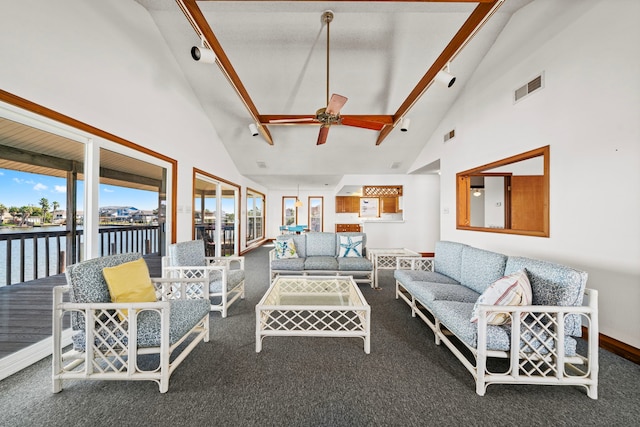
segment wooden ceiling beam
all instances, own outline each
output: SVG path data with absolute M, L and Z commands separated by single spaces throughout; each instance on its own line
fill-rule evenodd
M 408 96 L 398 109 L 393 115 L 394 119 L 392 126 L 386 126 L 381 130 L 375 145 L 380 145 L 429 87 L 431 86 L 437 73 L 445 68 L 448 63 L 452 61 L 483 25 L 495 12 L 504 0 L 491 0 L 493 1 L 480 2 L 461 27 Z
M 222 47 L 195 0 L 176 0 L 178 5 L 194 29 L 198 37 L 203 38 L 207 45 L 216 54 L 216 63 L 249 112 L 259 131 L 267 142 L 273 146 L 273 139 L 268 129 L 259 120 L 260 115 L 256 107 Z

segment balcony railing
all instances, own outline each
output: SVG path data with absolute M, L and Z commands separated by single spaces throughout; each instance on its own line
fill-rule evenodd
M 0 286 L 9 285 L 63 273 L 68 259 L 82 260 L 82 247 L 84 243 L 83 230 L 77 230 L 75 237 L 75 256 L 66 253 L 66 239 L 69 233 L 65 230 L 54 231 L 44 230 L 31 230 L 23 232 L 0 233 L 0 254 L 4 255 L 4 260 L 0 258 Z M 137 252 L 144 254 L 159 252 L 159 225 L 129 226 L 101 227 L 99 231 L 99 256 L 122 253 Z

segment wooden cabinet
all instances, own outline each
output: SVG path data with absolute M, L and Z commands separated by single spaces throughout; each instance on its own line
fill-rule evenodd
M 336 196 L 336 206 L 335 213 L 359 213 L 360 205 L 360 197 L 354 196 Z
M 380 197 L 381 208 L 381 212 L 384 213 L 397 213 L 398 211 L 398 198 L 396 197 Z
M 336 232 L 361 232 L 361 225 L 359 224 L 336 224 L 335 227 L 336 228 Z

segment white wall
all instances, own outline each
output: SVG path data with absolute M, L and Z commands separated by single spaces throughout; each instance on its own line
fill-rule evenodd
M 93 1 L 73 0 L 55 1 L 22 0 L 18 2 L 3 2 L 0 17 L 0 51 L 3 55 L 0 70 L 0 86 L 6 91 L 178 160 L 177 240 L 191 240 L 192 167 L 198 168 L 244 187 L 248 186 L 265 193 L 265 189 L 240 175 L 215 132 L 147 11 L 134 1 Z
M 436 131 L 413 167 L 418 168 L 440 158 L 441 168 L 441 233 L 443 239 L 454 240 L 509 254 L 534 257 L 570 265 L 589 272 L 588 287 L 599 290 L 600 326 L 602 333 L 640 348 L 640 199 L 637 187 L 640 182 L 640 50 L 639 1 L 633 0 L 595 1 L 569 1 L 537 0 L 515 14 Z M 550 238 L 544 238 L 455 230 L 455 173 L 545 145 L 550 145 Z M 517 104 L 512 103 L 512 92 L 542 71 L 545 73 L 545 87 Z M 456 128 L 456 138 L 443 145 L 439 136 L 452 127 Z

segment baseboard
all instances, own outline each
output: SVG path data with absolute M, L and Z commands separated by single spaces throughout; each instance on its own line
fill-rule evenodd
M 599 336 L 599 347 L 640 365 L 640 349 L 600 333 Z M 588 337 L 588 328 L 582 326 L 583 337 Z
M 5 357 L 0 360 L 0 381 L 37 362 L 51 355 L 53 346 L 52 337 L 50 337 Z M 68 329 L 62 332 L 62 343 L 63 347 L 71 344 L 72 329 Z

